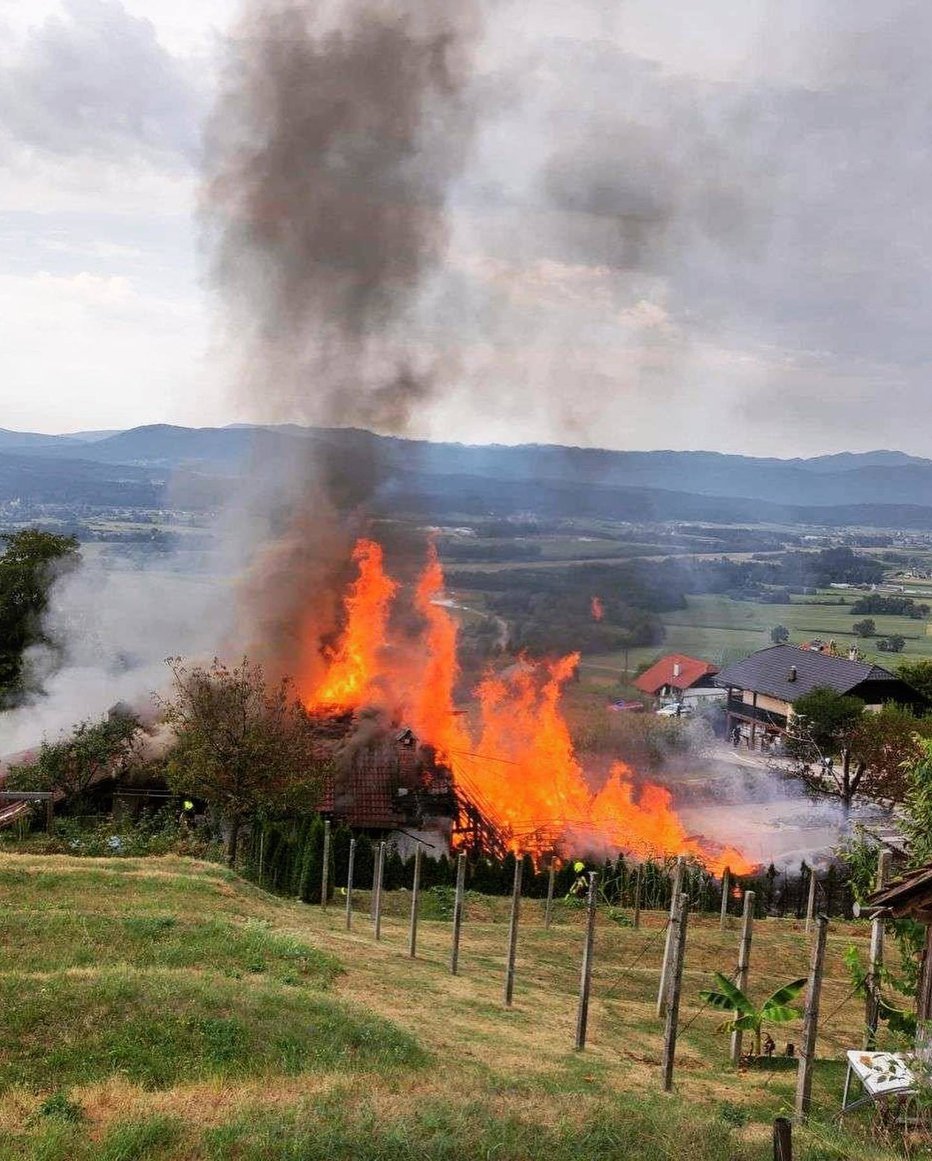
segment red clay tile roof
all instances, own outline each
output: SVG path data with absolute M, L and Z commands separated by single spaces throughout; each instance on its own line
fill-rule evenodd
M 637 688 L 650 695 L 656 695 L 661 688 L 667 685 L 683 690 L 690 688 L 702 678 L 716 674 L 718 670 L 716 666 L 704 661 L 684 655 L 672 654 L 662 658 L 632 682 Z M 679 665 L 678 675 L 674 676 L 674 668 Z

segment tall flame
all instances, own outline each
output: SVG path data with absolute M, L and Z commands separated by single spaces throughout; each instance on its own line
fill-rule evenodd
M 382 673 L 382 652 L 386 639 L 390 603 L 399 586 L 384 572 L 382 548 L 377 542 L 361 538 L 354 547 L 353 560 L 358 566 L 359 573 L 345 597 L 346 627 L 335 648 L 327 654 L 328 668 L 323 680 L 306 699 L 310 707 L 326 706 L 341 709 L 358 708 L 372 695 L 374 685 Z
M 426 622 L 426 658 L 421 679 L 415 692 L 411 709 L 411 720 L 415 732 L 433 745 L 441 762 L 451 765 L 454 752 L 468 750 L 468 737 L 454 708 L 454 690 L 459 671 L 457 659 L 457 625 L 446 609 L 438 603 L 444 591 L 444 577 L 435 546 L 430 544 L 426 565 L 418 581 L 415 594 L 415 607 Z
M 563 687 L 577 669 L 578 653 L 553 661 L 521 660 L 502 672 L 487 674 L 477 687 L 478 723 L 471 731 L 455 709 L 454 697 L 458 675 L 456 622 L 442 602 L 444 575 L 433 545 L 415 590 L 414 604 L 426 627 L 419 641 L 390 640 L 389 611 L 398 586 L 385 572 L 381 547 L 372 540 L 359 540 L 352 556 L 360 572 L 345 596 L 346 629 L 329 655 L 326 675 L 306 699 L 309 708 L 357 708 L 367 703 L 384 704 L 393 712 L 401 712 L 418 737 L 435 748 L 439 759 L 453 770 L 456 781 L 507 838 L 513 850 L 538 855 L 554 849 L 586 850 L 608 856 L 622 850 L 638 856 L 685 854 L 695 856 L 716 872 L 727 866 L 742 875 L 754 867 L 735 850 L 709 851 L 687 834 L 666 789 L 649 784 L 636 785 L 630 768 L 616 761 L 600 791 L 592 792 L 574 748 L 570 730 L 560 707 Z

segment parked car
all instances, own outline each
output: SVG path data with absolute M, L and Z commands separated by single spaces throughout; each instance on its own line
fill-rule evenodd
M 656 711 L 657 716 L 670 717 L 680 717 L 691 716 L 693 713 L 693 707 L 687 703 L 672 703 L 662 707 Z

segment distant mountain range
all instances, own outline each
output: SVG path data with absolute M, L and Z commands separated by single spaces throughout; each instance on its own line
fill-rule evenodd
M 299 426 L 200 428 L 153 425 L 126 430 L 51 435 L 0 430 L 0 501 L 85 506 L 214 506 L 236 477 L 303 461 L 309 452 L 349 479 L 365 478 L 377 507 L 431 515 L 532 512 L 557 515 L 603 515 L 625 520 L 697 520 L 932 528 L 932 460 L 885 450 L 784 460 L 700 452 L 662 451 L 632 452 L 544 445 L 478 446 L 383 437 L 357 429 L 304 428 Z

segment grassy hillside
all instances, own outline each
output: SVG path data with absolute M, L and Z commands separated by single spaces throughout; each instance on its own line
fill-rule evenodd
M 478 898 L 468 904 L 459 978 L 448 975 L 449 927 L 442 898 L 427 898 L 421 937 L 422 958 L 406 959 L 405 895 L 391 895 L 379 945 L 362 910 L 347 934 L 339 907 L 326 912 L 272 898 L 214 866 L 177 859 L 78 860 L 62 857 L 0 856 L 0 990 L 0 1158 L 72 1161 L 179 1158 L 266 1161 L 279 1158 L 448 1159 L 615 1158 L 753 1161 L 769 1157 L 769 1124 L 792 1101 L 792 1072 L 735 1074 L 726 1065 L 727 1041 L 696 997 L 714 968 L 732 969 L 738 933 L 721 931 L 712 916 L 691 920 L 675 1097 L 659 1094 L 660 1029 L 653 1012 L 664 917 L 650 913 L 639 932 L 602 914 L 597 935 L 590 1046 L 582 1055 L 572 1052 L 581 933 L 579 912 L 562 906 L 552 931 L 543 931 L 539 903 L 526 902 L 521 931 L 515 1008 L 507 1013 L 501 1005 L 506 900 Z M 860 1003 L 852 998 L 840 954 L 851 941 L 864 942 L 865 927 L 838 924 L 831 934 L 815 1095 L 820 1120 L 797 1141 L 803 1159 L 892 1157 L 868 1136 L 843 1140 L 823 1122 L 839 1106 L 843 1049 L 859 1043 Z M 791 921 L 766 920 L 755 930 L 751 990 L 757 994 L 806 970 L 807 940 Z M 778 1038 L 798 1041 L 799 1028 L 791 1025 Z

